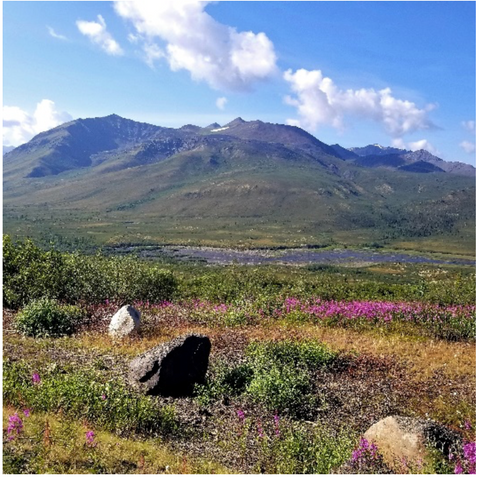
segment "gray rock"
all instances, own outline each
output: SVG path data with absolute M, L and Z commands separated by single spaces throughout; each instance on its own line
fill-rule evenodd
M 131 361 L 129 369 L 129 380 L 131 384 L 141 391 L 149 395 L 178 396 L 187 396 L 192 394 L 195 383 L 203 383 L 208 365 L 208 361 L 211 345 L 209 338 L 201 335 L 180 336 L 169 342 L 157 346 L 141 354 Z
M 406 464 L 421 469 L 427 458 L 428 453 L 427 446 L 435 448 L 447 456 L 450 451 L 457 450 L 461 443 L 461 436 L 435 421 L 399 416 L 390 416 L 374 424 L 365 432 L 364 437 L 370 442 L 375 442 L 386 463 L 394 469 Z
M 139 330 L 140 324 L 140 312 L 130 305 L 125 305 L 116 312 L 112 318 L 109 327 L 109 335 L 115 338 L 121 338 L 131 334 Z

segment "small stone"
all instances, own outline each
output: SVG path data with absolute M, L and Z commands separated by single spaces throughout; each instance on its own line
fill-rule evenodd
M 114 338 L 121 338 L 129 335 L 139 330 L 140 324 L 140 312 L 130 305 L 125 305 L 116 312 L 112 318 L 109 327 L 109 335 Z

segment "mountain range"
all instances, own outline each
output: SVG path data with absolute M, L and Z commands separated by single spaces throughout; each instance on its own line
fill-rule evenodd
M 48 215 L 48 230 L 65 235 L 84 234 L 98 242 L 144 241 L 185 243 L 193 240 L 211 244 L 233 244 L 239 241 L 257 244 L 360 243 L 375 239 L 454 235 L 471 228 L 474 223 L 475 168 L 469 165 L 444 161 L 424 150 L 414 152 L 377 145 L 348 149 L 338 145 L 327 145 L 298 127 L 237 118 L 223 126 L 216 123 L 203 127 L 188 124 L 180 128 L 167 128 L 111 116 L 74 120 L 37 135 L 32 140 L 4 154 L 4 229 L 18 234 L 46 232 L 47 224 L 43 220 Z

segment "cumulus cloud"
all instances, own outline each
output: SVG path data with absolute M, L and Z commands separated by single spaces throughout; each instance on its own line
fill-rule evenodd
M 476 130 L 476 124 L 475 120 L 470 120 L 468 121 L 462 121 L 461 123 L 464 128 L 465 129 L 470 132 L 474 134 L 475 134 Z
M 300 126 L 314 132 L 319 125 L 328 125 L 340 130 L 345 128 L 344 120 L 346 116 L 357 117 L 364 119 L 369 119 L 382 124 L 386 132 L 394 138 L 401 138 L 406 134 L 421 130 L 427 130 L 435 127 L 428 117 L 428 112 L 436 107 L 432 103 L 423 108 L 419 108 L 415 103 L 393 97 L 390 87 L 380 90 L 371 89 L 342 90 L 336 86 L 332 79 L 324 76 L 320 70 L 310 70 L 300 69 L 294 72 L 290 69 L 284 73 L 284 79 L 289 83 L 294 96 L 287 95 L 284 99 L 286 104 L 293 106 L 297 109 L 298 119 L 287 119 L 288 124 Z
M 99 45 L 108 55 L 119 56 L 125 54 L 119 44 L 114 40 L 112 36 L 107 30 L 105 21 L 101 15 L 97 15 L 98 22 L 92 21 L 91 22 L 80 20 L 76 22 L 77 27 L 81 33 L 89 38 L 93 43 Z
M 217 108 L 221 110 L 224 110 L 225 106 L 227 102 L 228 101 L 226 97 L 219 97 L 218 99 L 217 97 L 216 104 Z
M 47 29 L 50 35 L 51 36 L 56 39 L 63 40 L 65 41 L 68 40 L 66 36 L 56 33 L 54 29 L 52 27 L 48 26 L 47 25 Z
M 115 0 L 115 10 L 120 16 L 133 24 L 137 36 L 141 38 L 150 51 L 157 44 L 156 57 L 146 56 L 147 63 L 164 57 L 173 71 L 187 70 L 194 80 L 207 82 L 213 89 L 246 90 L 256 81 L 266 78 L 276 70 L 276 56 L 273 44 L 263 32 L 256 34 L 250 31 L 238 32 L 235 28 L 219 23 L 204 11 L 208 1 L 188 0 L 164 0 L 156 2 L 142 0 L 131 2 Z
M 466 153 L 471 154 L 475 152 L 476 150 L 476 144 L 468 141 L 462 141 L 459 145 Z
M 39 133 L 55 127 L 65 122 L 73 120 L 69 113 L 57 111 L 54 102 L 47 99 L 42 99 L 36 106 L 34 113 L 30 114 L 16 106 L 3 106 L 3 146 L 17 146 L 26 142 Z

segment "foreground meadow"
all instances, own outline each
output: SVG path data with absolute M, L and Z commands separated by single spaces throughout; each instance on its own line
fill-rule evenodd
M 308 267 L 218 267 L 146 262 L 130 257 L 85 256 L 41 250 L 29 241 L 14 244 L 7 236 L 4 240 L 3 387 L 3 469 L 5 473 L 175 473 L 469 473 L 475 466 L 475 275 L 473 269 L 416 265 L 374 265 L 362 268 L 312 266 Z M 145 350 L 190 332 L 209 336 L 212 346 L 205 383 L 197 385 L 192 396 L 174 398 L 142 395 L 129 386 L 127 375 L 129 361 Z M 461 444 L 444 455 L 431 448 L 421 463 L 402 461 L 388 467 L 375 447 L 361 439 L 368 427 L 391 414 L 435 420 L 460 436 Z M 141 313 L 141 328 L 137 334 L 116 341 L 108 335 L 109 320 L 122 305 L 133 304 Z

